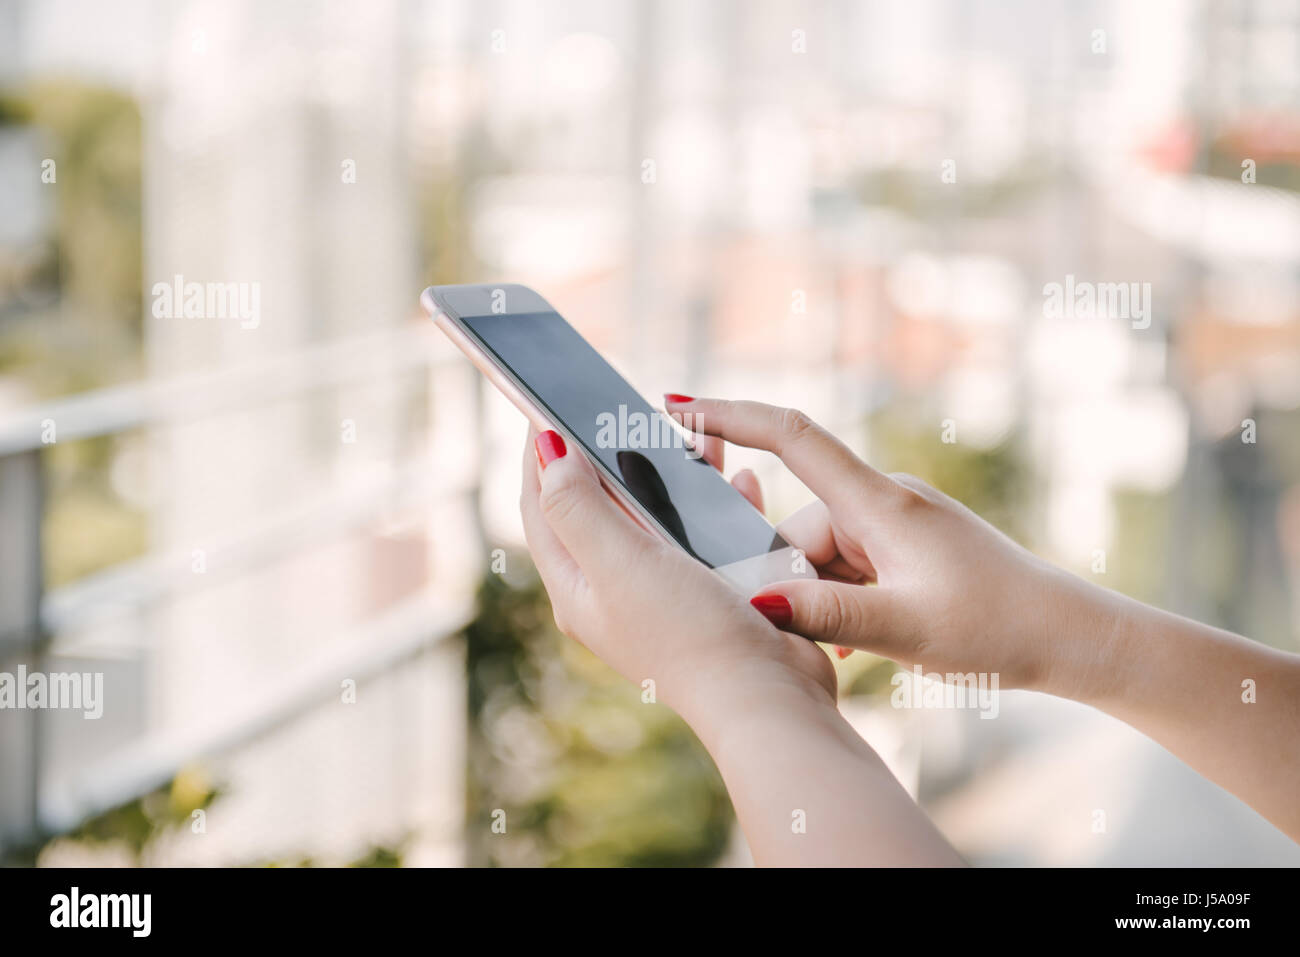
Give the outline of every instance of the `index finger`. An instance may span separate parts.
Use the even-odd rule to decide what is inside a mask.
[[[835,511],[846,510],[846,516],[897,492],[899,487],[889,478],[861,460],[843,443],[799,411],[751,401],[701,398],[687,402],[673,401],[668,402],[671,412],[682,413],[687,427],[704,434],[719,436],[730,443],[773,452],[819,498]]]

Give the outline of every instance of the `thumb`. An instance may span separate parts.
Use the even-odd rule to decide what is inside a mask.
[[[751,603],[777,628],[820,642],[825,642],[849,648],[870,649],[886,640],[890,632],[890,592],[878,586],[853,584],[822,580],[793,580],[773,585],[751,599]]]
[[[534,443],[541,470],[539,496],[540,511],[546,522],[589,581],[608,576],[616,576],[636,549],[650,540],[602,487],[596,471],[580,450],[569,450],[564,440],[556,431],[548,431],[538,434]]]

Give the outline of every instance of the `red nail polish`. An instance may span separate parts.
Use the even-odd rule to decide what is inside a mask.
[[[781,595],[759,595],[750,599],[750,604],[766,617],[776,628],[785,628],[792,622],[793,616],[792,606],[787,598]]]
[[[689,403],[695,401],[694,397],[686,395],[674,393],[667,393],[663,395],[667,402],[679,404],[684,403]]]
[[[844,659],[851,655],[854,649],[841,646],[836,646],[836,652],[839,658]]]
[[[535,448],[539,461],[544,468],[553,461],[564,456],[567,451],[566,445],[562,437],[552,429],[539,433],[535,440]]]

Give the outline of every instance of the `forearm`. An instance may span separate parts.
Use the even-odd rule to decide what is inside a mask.
[[[1076,657],[1074,674],[1060,675],[1057,686],[1044,689],[1091,705],[1122,720],[1151,737],[1202,774],[1238,796],[1294,839],[1300,840],[1300,657],[1139,603],[1111,592],[1103,592],[1091,633],[1070,639],[1090,652]],[[1075,616],[1076,625],[1087,621],[1086,616]]]
[[[873,866],[960,865],[961,860],[879,758],[844,719],[828,696],[781,684],[770,687],[753,686],[741,693],[723,693],[709,716],[693,723],[723,776],[756,863],[768,866]]]

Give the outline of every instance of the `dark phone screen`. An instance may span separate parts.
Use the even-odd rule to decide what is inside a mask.
[[[496,357],[553,417],[562,423],[687,552],[714,568],[787,546],[762,515],[703,458],[694,457],[689,444],[666,416],[655,410],[555,311],[461,317],[471,334]]]

